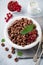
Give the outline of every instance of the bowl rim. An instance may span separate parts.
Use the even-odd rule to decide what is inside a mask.
[[[42,36],[42,31],[40,26],[38,22],[32,18],[27,16],[16,16],[18,17],[14,17],[11,19],[9,21],[6,25],[4,31],[4,35],[6,42],[7,40],[9,44],[13,46],[17,49],[22,49],[20,50],[25,49],[29,49],[37,45],[39,41],[41,44]],[[39,36],[36,41],[30,44],[23,47],[15,44],[11,41],[8,37],[7,29],[9,26],[10,25],[15,21],[13,20],[18,20],[22,18],[32,19],[30,20],[34,21],[32,22],[36,24],[39,35]]]

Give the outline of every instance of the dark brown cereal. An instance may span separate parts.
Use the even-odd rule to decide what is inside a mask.
[[[21,43],[21,46],[24,47],[25,45],[25,43]]]
[[[9,51],[9,48],[7,47],[6,46],[5,51]]]
[[[15,54],[15,50],[12,50],[11,53],[14,54]]]
[[[8,58],[12,58],[12,55],[10,54],[8,54]]]
[[[15,54],[15,48],[13,47],[11,47],[11,53],[14,54]]]
[[[13,47],[11,47],[11,50],[15,50],[15,48]]]
[[[1,43],[1,46],[4,47],[6,45],[3,43]]]
[[[17,61],[20,59],[16,58],[14,60],[15,62],[19,62]]]
[[[26,19],[28,18],[22,18],[18,20],[15,20],[13,24],[8,28],[8,34],[10,39],[13,43],[24,47],[24,46],[29,44],[35,41],[38,36],[38,31],[36,29],[36,25],[34,23],[34,27],[33,31],[24,35],[20,34],[21,30],[23,30],[25,26],[32,24],[33,24],[33,21],[31,20]]]

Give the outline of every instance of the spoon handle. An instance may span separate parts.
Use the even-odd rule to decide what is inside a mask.
[[[37,50],[35,56],[34,54],[33,61],[36,62],[37,61],[38,53],[41,43],[42,42],[40,42]]]
[[[40,63],[41,57],[43,53],[43,49],[42,51],[39,58],[36,63],[35,65],[40,65]]]

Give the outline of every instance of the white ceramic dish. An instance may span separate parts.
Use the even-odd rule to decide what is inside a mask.
[[[42,34],[41,28],[39,24],[33,19],[28,17],[29,16],[17,16],[19,17],[15,17],[10,20],[6,25],[5,27],[4,34],[6,41],[10,42],[8,44],[12,45],[13,46],[17,49],[29,49],[37,45],[39,41],[40,42],[41,42]],[[9,39],[7,28],[8,30],[8,28],[15,20],[20,19],[22,18],[27,18],[32,20],[35,25],[36,23],[36,28],[38,31],[38,35],[39,35],[36,40],[36,41],[30,44],[23,47],[15,44]]]

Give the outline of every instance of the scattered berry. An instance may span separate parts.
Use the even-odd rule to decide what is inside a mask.
[[[5,21],[8,22],[9,20],[10,19],[14,16],[10,13],[5,14],[8,16],[6,18],[5,16]]]

